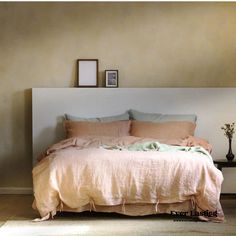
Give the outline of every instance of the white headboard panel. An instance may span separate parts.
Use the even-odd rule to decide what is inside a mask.
[[[64,131],[62,125],[62,116],[66,113],[83,117],[92,117],[107,116],[119,114],[131,108],[146,112],[156,112],[182,114],[185,113],[198,115],[196,135],[208,139],[214,148],[213,155],[214,159],[224,158],[228,147],[227,141],[220,128],[224,123],[236,121],[236,88],[33,88],[32,94],[33,106],[33,155],[35,164],[35,157],[48,146],[64,138]],[[235,146],[233,142],[233,151],[236,151]],[[232,189],[232,185],[227,187]]]

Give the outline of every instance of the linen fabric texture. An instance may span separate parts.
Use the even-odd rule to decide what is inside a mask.
[[[194,114],[170,114],[152,113],[142,112],[137,110],[131,109],[129,111],[130,119],[134,120],[143,121],[158,122],[158,123],[162,122],[179,121],[185,121],[189,122],[196,123],[197,119],[197,116]]]
[[[109,146],[125,146],[149,140],[130,136],[122,137],[88,136],[83,137],[72,138],[64,140],[52,146],[47,150],[39,163],[33,168],[33,181],[35,201],[34,206],[39,212],[42,218],[46,219],[51,215],[55,215],[58,210],[81,211],[89,208],[94,211],[107,209],[107,211],[114,211],[129,215],[141,215],[159,213],[168,213],[172,210],[178,209],[180,211],[192,210],[197,211],[216,211],[217,215],[213,217],[209,217],[202,215],[200,219],[221,222],[225,219],[219,200],[220,196],[221,186],[223,179],[222,173],[215,167],[212,161],[205,155],[199,152],[194,153],[185,151],[177,151],[165,152],[151,151],[109,150],[103,147],[104,145]],[[179,140],[179,144],[193,144],[193,141]],[[144,207],[142,212],[138,206]],[[131,210],[129,206],[134,206]]]
[[[70,121],[66,120],[65,122],[64,120],[64,126],[66,133],[67,138],[83,136],[88,135],[106,136],[119,137],[131,135],[130,134],[131,121],[124,121],[104,122],[99,122],[79,121]]]
[[[147,138],[166,139],[183,139],[189,136],[193,136],[196,126],[197,125],[191,122],[179,121],[166,122],[162,123],[149,122],[139,121],[133,120],[131,126],[131,136]]]
[[[80,117],[68,114],[65,114],[65,118],[66,120],[77,121],[82,121],[99,122],[109,122],[118,121],[129,120],[129,113],[127,112],[124,113],[119,115],[112,116],[100,117],[94,118],[90,118]]]

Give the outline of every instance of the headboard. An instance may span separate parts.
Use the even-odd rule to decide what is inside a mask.
[[[220,127],[227,122],[232,122],[236,120],[236,111],[235,107],[236,99],[236,88],[32,88],[33,118],[33,163],[35,163],[36,156],[48,146],[64,138],[64,132],[62,124],[62,116],[66,113],[83,117],[94,117],[107,116],[119,114],[131,108],[146,112],[156,112],[178,114],[196,114],[198,117],[197,123],[196,136],[202,137],[210,141],[213,146],[213,159],[219,159],[224,158],[228,147],[227,140],[224,136]],[[233,142],[233,151],[235,146]]]

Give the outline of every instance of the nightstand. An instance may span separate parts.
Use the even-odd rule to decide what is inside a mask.
[[[236,160],[234,159],[233,161],[229,161],[226,159],[222,159],[218,160],[214,160],[214,164],[216,164],[216,167],[220,170],[222,171],[222,168],[236,167]]]

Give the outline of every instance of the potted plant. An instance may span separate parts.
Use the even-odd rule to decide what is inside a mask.
[[[235,132],[234,127],[235,123],[233,122],[234,123],[229,124],[231,123],[223,124],[225,125],[220,128],[223,130],[224,130],[224,135],[228,138],[229,144],[229,149],[227,154],[226,157],[228,161],[232,161],[234,158],[234,153],[233,155],[231,144],[232,146],[232,139]]]

